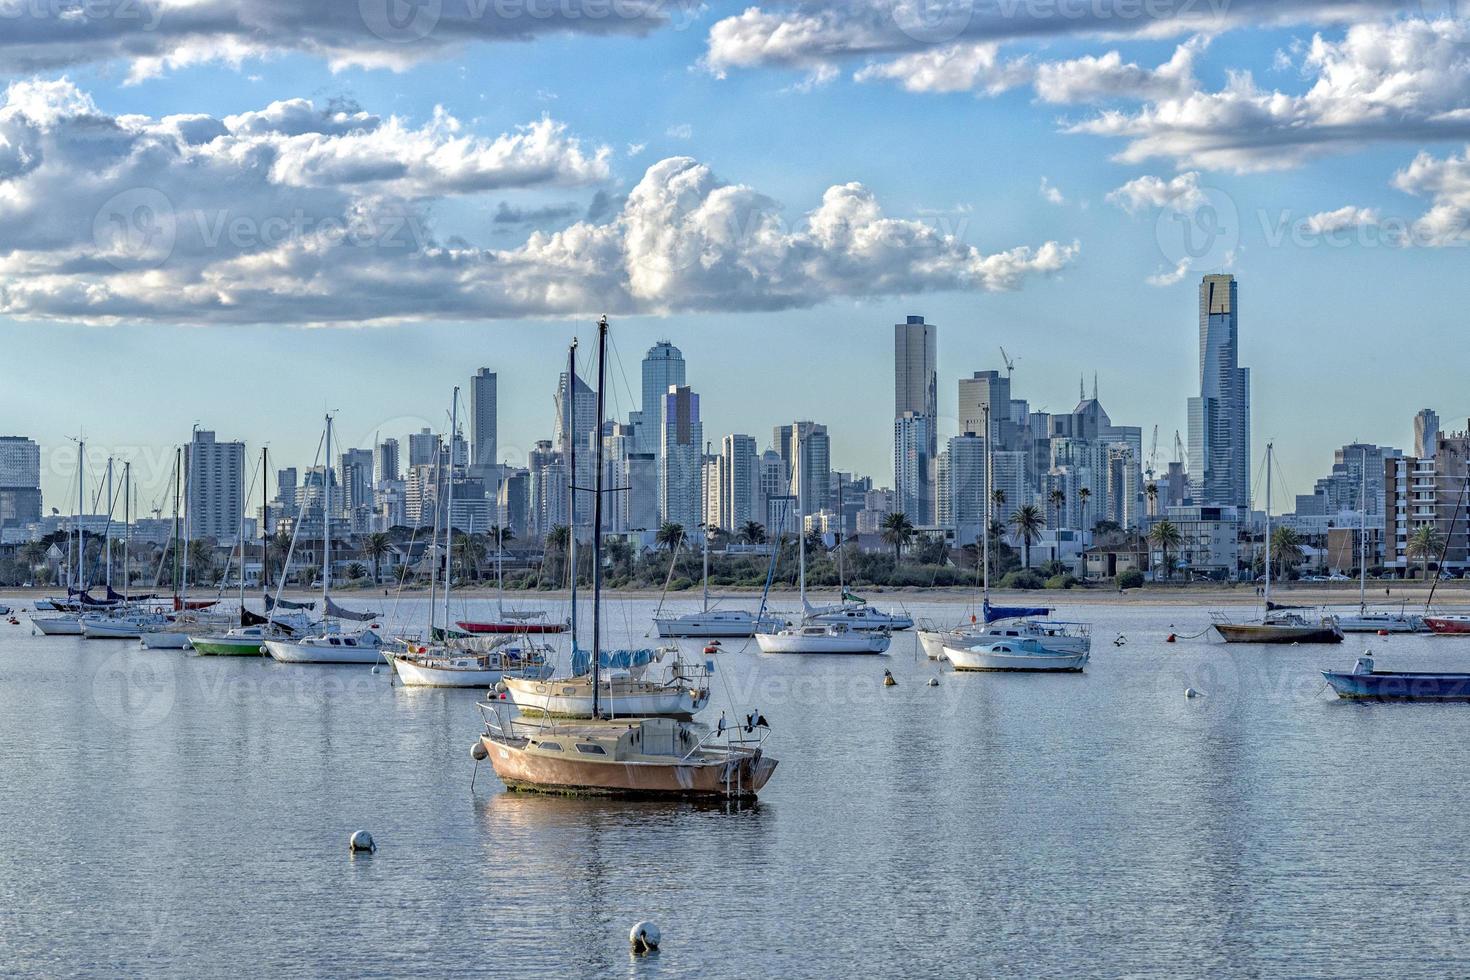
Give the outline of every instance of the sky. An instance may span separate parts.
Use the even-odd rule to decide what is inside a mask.
[[[499,372],[501,455],[515,462],[552,430],[554,384],[574,335],[588,353],[599,313],[613,321],[612,412],[622,417],[637,400],[638,360],[654,341],[671,338],[684,352],[711,440],[807,417],[829,425],[835,465],[891,483],[892,324],[917,313],[938,324],[941,429],[953,432],[957,378],[1015,359],[1014,392],[1037,408],[1070,410],[1084,376],[1116,423],[1158,428],[1165,461],[1197,382],[1197,282],[1203,273],[1232,272],[1240,282],[1241,363],[1252,368],[1254,447],[1275,440],[1285,493],[1309,492],[1341,444],[1360,439],[1410,448],[1412,413],[1433,406],[1454,429],[1470,414],[1461,356],[1470,288],[1470,5],[1452,0],[861,0],[712,5],[652,0],[100,0],[75,8],[39,0],[0,1],[0,428],[41,442],[46,505],[70,509],[74,435],[86,437],[93,474],[108,454],[133,459],[145,510],[164,498],[172,450],[196,423],[294,465],[309,465],[328,409],[346,445],[445,425],[451,390],[483,365]]]

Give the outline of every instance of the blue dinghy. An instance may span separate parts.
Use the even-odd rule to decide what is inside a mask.
[[[1358,659],[1352,672],[1322,671],[1324,677],[1340,698],[1360,700],[1399,701],[1470,701],[1470,673],[1403,671],[1376,671],[1372,657],[1364,656]]]

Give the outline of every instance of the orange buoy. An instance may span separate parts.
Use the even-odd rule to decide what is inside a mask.
[[[1377,631],[1377,635],[1382,636],[1388,636],[1389,634],[1388,629],[1381,629]]]
[[[1167,636],[1166,641],[1168,643],[1172,643],[1176,642],[1176,635],[1172,633]]]
[[[711,654],[716,653],[718,648],[712,645],[708,645],[703,648],[703,652],[706,654]]]

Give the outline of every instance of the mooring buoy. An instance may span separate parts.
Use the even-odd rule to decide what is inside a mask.
[[[370,833],[364,830],[354,831],[350,838],[349,846],[351,853],[366,852],[370,854],[376,851],[375,841]]]
[[[630,931],[629,941],[634,953],[638,955],[646,955],[658,950],[661,939],[660,931],[654,923],[647,921],[640,921],[634,925]]]

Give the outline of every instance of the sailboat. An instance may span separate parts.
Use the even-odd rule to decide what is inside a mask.
[[[775,631],[784,624],[773,617],[759,616],[743,609],[711,609],[709,589],[709,529],[704,526],[702,590],[701,610],[674,617],[662,617],[655,613],[654,623],[660,638],[749,638],[762,631]]]
[[[33,627],[42,635],[83,635],[80,610],[85,607],[87,598],[82,575],[83,558],[85,547],[81,518],[84,507],[84,442],[79,439],[77,443],[77,504],[73,529],[76,535],[75,558],[68,564],[68,600],[52,599],[49,604],[58,615],[37,617],[33,613],[30,618]],[[68,551],[71,552],[71,534],[68,538]],[[35,608],[42,609],[42,604],[38,601]],[[75,590],[70,586],[75,580]]]
[[[798,541],[799,571],[799,591],[803,612],[802,621],[773,632],[760,632],[755,635],[761,652],[772,654],[858,654],[873,655],[885,653],[890,645],[890,635],[886,629],[869,630],[859,629],[844,622],[817,621],[809,616],[813,608],[807,600],[805,550],[806,539],[804,517],[798,492],[796,525]],[[796,430],[796,466],[802,466],[800,426]]]
[[[729,799],[752,798],[765,786],[778,764],[762,750],[770,727],[757,710],[748,714],[743,725],[710,726],[671,717],[610,718],[601,697],[603,652],[601,637],[602,511],[604,476],[602,438],[605,410],[607,318],[599,320],[596,463],[594,468],[592,629],[590,657],[591,717],[572,721],[543,716],[507,716],[511,706],[500,700],[480,704],[486,727],[476,750],[489,760],[503,783],[511,790],[665,798],[716,797]]]
[[[382,654],[389,662],[398,680],[407,686],[426,687],[487,688],[499,682],[508,673],[525,671],[538,678],[549,675],[550,669],[538,648],[509,635],[480,638],[473,637],[455,638],[449,630],[437,631],[434,616],[434,603],[432,595],[429,606],[429,642],[404,639],[384,645]],[[432,546],[437,543],[439,512],[443,512],[445,528],[443,610],[444,622],[449,622],[452,584],[452,546],[453,460],[451,456],[443,508],[436,507]],[[451,414],[451,448],[459,435],[457,408],[460,388],[454,387]]]
[[[323,619],[319,629],[308,634],[292,637],[268,637],[263,640],[264,649],[275,661],[287,663],[332,664],[372,664],[381,661],[380,638],[372,627],[348,632],[341,628],[341,621],[365,623],[377,618],[378,614],[354,612],[338,606],[330,596],[332,563],[330,523],[332,519],[331,462],[333,419],[329,413],[326,417],[325,447],[326,465],[323,480],[323,559],[321,575],[322,585]],[[267,611],[273,621],[275,609]]]
[[[544,610],[506,610],[504,601],[502,528],[497,524],[496,531],[497,618],[489,621],[463,620],[455,623],[458,628],[470,634],[531,634],[542,635],[563,633],[567,627],[567,623],[545,621],[547,614]]]
[[[689,719],[709,702],[710,662],[694,664],[684,662],[677,647],[598,651],[595,670],[591,654],[578,647],[577,614],[578,574],[576,516],[576,449],[574,441],[569,447],[568,524],[568,567],[570,571],[570,605],[571,675],[567,677],[508,676],[498,685],[511,703],[519,709],[556,717],[593,718],[600,708],[607,716],[662,716]],[[575,418],[575,384],[568,384],[567,418]],[[568,353],[568,378],[575,378],[575,342]],[[600,527],[594,533],[600,555]],[[600,569],[594,571],[594,582],[600,584]],[[604,402],[599,394],[599,411]],[[600,496],[596,506],[600,514]]]
[[[1359,568],[1359,607],[1356,615],[1339,616],[1336,623],[1344,633],[1410,633],[1426,631],[1423,617],[1409,615],[1402,609],[1398,612],[1369,612],[1366,600],[1367,558],[1366,496],[1367,485],[1367,449],[1362,451],[1360,495]]]
[[[1340,643],[1344,638],[1343,632],[1334,617],[1324,616],[1317,622],[1313,622],[1297,610],[1276,605],[1271,600],[1272,564],[1272,531],[1271,526],[1273,445],[1268,443],[1266,455],[1267,464],[1265,526],[1265,582],[1264,591],[1265,613],[1260,622],[1239,624],[1218,620],[1212,626],[1226,643],[1278,644],[1309,643]]]

